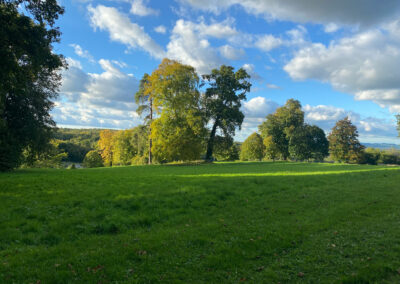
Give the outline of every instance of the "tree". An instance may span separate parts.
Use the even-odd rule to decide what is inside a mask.
[[[325,157],[329,156],[329,142],[324,131],[320,128],[314,125],[312,126],[306,125],[306,129],[309,134],[309,143],[311,150],[311,158],[315,160],[316,161],[323,161]]]
[[[299,101],[293,99],[289,99],[284,106],[277,109],[274,114],[271,114],[267,116],[265,121],[259,126],[259,130],[263,138],[271,137],[272,141],[277,148],[280,156],[285,160],[290,156],[289,149],[289,143],[292,135],[299,135],[299,128],[303,127],[304,123],[304,113],[301,109],[301,105]]]
[[[289,149],[290,157],[295,160],[307,160],[314,159],[312,160],[322,161],[325,157],[329,155],[329,143],[327,139],[323,130],[315,125],[313,126],[306,124],[302,126],[295,128],[291,134],[289,138]]]
[[[228,137],[220,136],[216,135],[218,136],[215,136],[214,147],[214,154],[215,158],[219,161],[234,161],[239,159],[239,151],[237,146],[234,142],[232,137]]]
[[[149,79],[153,95],[153,106],[159,117],[151,122],[151,127],[152,131],[150,135],[153,142],[153,155],[159,161],[195,160],[199,158],[202,150],[205,133],[205,121],[201,111],[199,87],[199,79],[193,67],[181,64],[175,60],[164,59],[157,69],[152,73]]]
[[[1,68],[0,77],[0,170],[7,170],[17,167],[22,161],[22,152],[24,151],[30,159],[49,148],[49,144],[55,124],[49,113],[53,105],[52,99],[56,98],[61,79],[59,71],[65,64],[64,58],[53,50],[52,43],[59,42],[61,33],[54,25],[59,16],[64,13],[64,9],[54,0],[42,1],[0,0],[0,37],[1,41],[0,50],[0,64]]]
[[[113,142],[113,138],[115,134],[115,131],[107,130],[102,130],[100,133],[100,138],[98,142],[98,147],[100,151],[100,154],[103,160],[105,166],[112,166],[113,162],[113,155],[114,149]]]
[[[278,145],[274,142],[272,136],[266,136],[268,137],[264,138],[263,143],[265,147],[265,157],[268,159],[272,159],[274,162],[278,157],[279,159],[279,154],[280,154]]]
[[[397,130],[400,138],[400,114],[398,114],[397,116],[396,114],[397,124]]]
[[[257,133],[256,132],[252,134],[243,142],[240,155],[240,160],[245,161],[249,161],[260,160],[264,157],[264,153],[265,147],[263,143],[262,137]]]
[[[132,129],[117,131],[112,139],[113,154],[112,157],[113,161],[113,165],[127,165],[132,164],[133,159],[135,164],[137,164],[139,160],[147,160],[148,154],[148,134],[146,126],[140,125]]]
[[[101,155],[97,152],[99,151],[91,150],[86,155],[83,162],[83,166],[86,168],[102,167],[103,165],[103,161]]]
[[[146,72],[142,78],[140,82],[139,90],[135,95],[135,101],[138,106],[136,112],[140,115],[147,113],[148,114],[144,117],[146,125],[148,125],[149,133],[148,135],[149,143],[148,164],[152,164],[152,134],[151,136],[152,131],[151,124],[153,120],[154,107],[153,102],[154,95],[154,91],[151,85],[150,77]]]
[[[206,90],[204,103],[207,121],[211,122],[212,126],[207,143],[206,160],[211,160],[213,153],[214,143],[217,130],[220,130],[226,137],[230,137],[234,136],[236,126],[240,129],[244,118],[242,111],[240,109],[241,105],[241,101],[246,99],[246,93],[250,91],[251,83],[247,81],[250,77],[244,69],[242,68],[235,72],[233,67],[222,65],[219,70],[217,69],[213,69],[210,75],[203,75],[203,79],[207,82],[209,86]]]
[[[330,154],[335,161],[346,162],[358,162],[362,157],[363,152],[364,148],[360,143],[358,139],[358,132],[356,126],[353,125],[348,117],[347,117],[342,120],[338,121],[332,130],[328,137]]]

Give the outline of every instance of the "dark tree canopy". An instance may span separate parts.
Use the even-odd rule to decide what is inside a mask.
[[[1,68],[0,77],[0,170],[7,170],[17,167],[21,161],[21,154],[23,150],[28,151],[32,160],[39,153],[45,150],[48,145],[55,124],[49,113],[53,105],[52,99],[56,98],[61,79],[58,71],[65,65],[63,57],[52,52],[52,44],[59,41],[60,35],[58,28],[54,27],[55,20],[65,11],[59,6],[56,0],[40,1],[10,1],[0,0],[0,64]],[[18,5],[24,5],[28,15],[21,14]]]
[[[266,121],[259,126],[259,130],[263,138],[272,137],[272,142],[276,146],[279,153],[282,159],[286,160],[290,155],[289,150],[289,146],[290,140],[292,135],[297,135],[299,132],[298,128],[302,127],[304,123],[304,113],[301,109],[301,105],[299,101],[293,99],[289,99],[284,106],[277,109],[275,113],[271,114],[266,117]]]
[[[242,101],[246,99],[246,93],[250,91],[251,84],[248,80],[250,77],[244,69],[242,68],[235,72],[233,67],[223,65],[218,69],[213,69],[211,73],[202,77],[209,86],[206,90],[204,104],[207,121],[212,122],[212,128],[207,143],[206,160],[210,160],[213,154],[214,142],[217,130],[220,130],[225,137],[230,137],[234,136],[236,127],[240,128],[244,118],[244,115],[240,109]]]
[[[329,149],[332,157],[335,161],[346,162],[358,162],[362,157],[363,152],[364,148],[360,143],[358,139],[358,132],[356,126],[353,125],[348,117],[344,118],[346,119],[341,120],[336,123],[328,137],[329,143]]]

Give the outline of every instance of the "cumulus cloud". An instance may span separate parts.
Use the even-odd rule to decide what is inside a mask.
[[[244,50],[240,48],[240,49],[235,48],[230,45],[226,44],[228,45],[224,45],[219,48],[220,54],[225,58],[229,60],[238,60],[245,56],[245,52]]]
[[[160,25],[156,27],[155,26],[154,31],[161,34],[165,34],[166,32],[166,27],[162,25]]]
[[[330,83],[335,89],[339,91],[353,94],[357,100],[371,100],[383,107],[388,107],[392,111],[400,111],[400,33],[398,32],[400,28],[400,21],[396,21],[379,29],[373,29],[359,33],[350,37],[343,38],[337,41],[332,41],[328,46],[318,43],[311,44],[299,50],[292,60],[284,67],[285,71],[294,79],[299,80],[314,79]]]
[[[70,44],[70,46],[74,48],[75,54],[90,61],[90,62],[94,63],[95,61],[93,57],[90,53],[89,51],[83,49],[80,45],[76,44]]]
[[[144,28],[135,23],[131,22],[128,16],[120,12],[116,8],[99,5],[95,7],[89,6],[88,9],[90,16],[91,25],[95,29],[105,30],[109,32],[111,40],[119,42],[124,44],[131,48],[136,48],[138,47],[147,52],[152,56],[158,59],[162,59],[165,55],[163,48],[156,43],[144,30]]]
[[[203,22],[197,23],[180,19],[176,23],[172,31],[170,41],[167,46],[167,57],[178,60],[185,64],[188,64],[196,68],[196,69],[200,74],[204,74],[210,72],[210,70],[217,67],[225,62],[216,48],[212,47],[208,39],[209,37],[222,38],[228,38],[237,33],[235,29],[226,25],[229,23],[213,23],[208,25]]]
[[[224,0],[220,1],[208,0],[180,0],[181,3],[187,4],[197,9],[205,10],[218,13],[234,5],[238,5],[242,7],[249,13],[257,15],[262,15],[269,20],[273,19],[294,21],[295,22],[310,22],[324,24],[334,23],[346,25],[367,26],[371,26],[375,24],[385,22],[393,19],[400,14],[400,2],[397,0],[387,0],[383,3],[378,0],[346,0],[326,1],[304,0]]]
[[[158,15],[159,13],[159,11],[146,6],[147,3],[148,5],[148,1],[144,0],[133,0],[131,7],[130,12],[131,13],[135,15],[141,16]]]
[[[247,118],[264,118],[269,114],[274,112],[279,106],[277,103],[271,100],[259,96],[254,98],[253,98],[248,101],[243,103],[243,109],[244,113]]]
[[[67,61],[75,63],[67,69],[63,71],[62,84],[60,91],[61,95],[60,100],[57,102],[52,114],[57,123],[63,125],[93,127],[124,128],[131,127],[139,123],[139,118],[135,111],[137,106],[134,102],[134,93],[138,90],[139,82],[132,74],[127,74],[123,72],[118,68],[121,63],[117,61],[113,61],[102,59],[98,61],[104,72],[99,73],[87,73],[83,71],[78,61],[68,58]]]
[[[251,79],[259,81],[261,81],[264,79],[255,71],[255,67],[254,64],[247,63],[243,65],[242,68],[250,75]]]

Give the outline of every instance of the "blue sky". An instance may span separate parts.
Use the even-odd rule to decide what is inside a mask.
[[[252,76],[253,89],[242,106],[246,117],[241,131],[237,132],[236,139],[241,142],[256,129],[266,116],[290,98],[300,99],[308,122],[322,127],[327,133],[337,120],[349,116],[359,129],[361,142],[383,142],[400,144],[397,136],[394,116],[400,109],[400,0],[387,0],[384,5],[378,0],[345,0],[329,1],[301,0],[223,0],[219,1],[203,0],[103,0],[59,0],[67,11],[57,22],[63,34],[61,43],[55,46],[55,51],[64,54],[69,64],[69,69],[64,71],[60,96],[52,113],[55,120],[60,127],[98,127],[124,129],[141,124],[141,119],[135,112],[134,96],[140,79],[145,72],[150,73],[156,68],[164,56],[194,66],[199,74],[204,74],[222,64],[245,68]]]

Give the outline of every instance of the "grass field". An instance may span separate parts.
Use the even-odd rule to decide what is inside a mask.
[[[23,170],[0,174],[0,283],[269,283],[400,283],[400,168],[396,167],[301,163],[227,163],[195,166],[144,166],[73,170]]]

